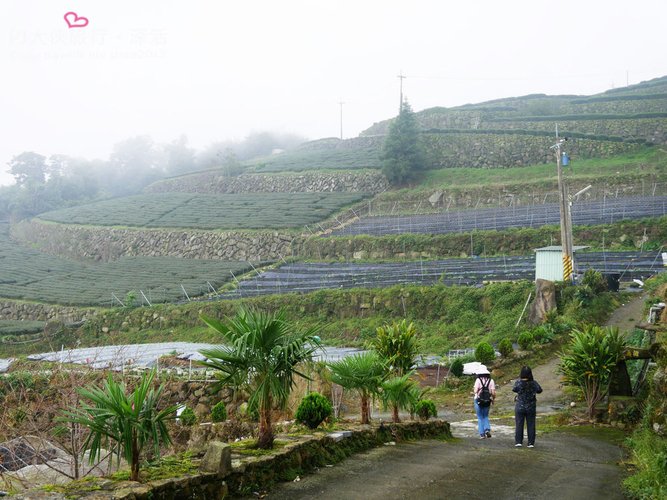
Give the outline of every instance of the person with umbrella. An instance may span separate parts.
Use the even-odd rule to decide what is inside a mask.
[[[481,365],[476,369],[477,378],[473,387],[474,399],[474,406],[478,421],[478,431],[481,439],[491,438],[491,433],[489,417],[490,408],[495,398],[496,392],[495,382],[492,379],[489,371],[485,365]]]

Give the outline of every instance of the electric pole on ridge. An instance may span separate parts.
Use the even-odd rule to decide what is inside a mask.
[[[559,138],[556,126],[556,135],[557,143],[549,147],[556,153],[559,197],[560,205],[560,220],[561,240],[563,267],[563,281],[571,281],[573,276],[573,250],[572,237],[571,218],[569,204],[569,199],[566,192],[566,188],[563,179],[562,167],[561,162],[563,153],[561,150],[562,145],[567,141],[567,138]]]
[[[403,103],[403,89],[402,91],[403,85],[403,80],[408,77],[402,74],[402,71],[400,71],[398,76],[397,74],[397,78],[399,78],[400,84],[400,95],[399,112],[399,114],[402,109]]]

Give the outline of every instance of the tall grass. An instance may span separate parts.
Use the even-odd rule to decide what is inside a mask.
[[[658,435],[645,427],[635,432],[632,437],[627,440],[632,452],[631,461],[635,468],[636,473],[626,479],[623,484],[629,497],[643,499],[662,499],[667,498],[667,439]]]

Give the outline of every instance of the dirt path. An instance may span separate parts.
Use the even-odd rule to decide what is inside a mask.
[[[539,382],[544,392],[538,396],[538,414],[546,414],[551,413],[566,406],[569,402],[564,394],[558,371],[559,358],[555,356],[544,364],[533,367],[533,373],[535,380]],[[642,293],[637,295],[614,311],[604,326],[616,326],[623,332],[631,331],[636,323],[642,318],[646,295]],[[513,413],[513,394],[511,390],[511,382],[499,388],[494,409],[497,414]]]
[[[471,419],[472,409],[465,415],[446,412],[443,417],[452,421],[452,432],[457,439],[453,442],[427,440],[380,447],[354,456],[340,464],[324,468],[295,482],[280,485],[268,495],[268,499],[414,499],[464,499],[492,497],[496,499],[624,499],[620,486],[624,471],[618,464],[623,458],[620,446],[605,439],[605,433],[597,430],[584,435],[582,429],[564,430],[545,433],[540,432],[539,416],[552,413],[567,403],[557,374],[558,358],[554,357],[544,364],[534,367],[533,374],[545,391],[538,397],[538,435],[535,449],[515,448],[511,421],[492,420],[493,439],[480,440],[477,436],[476,419]],[[631,330],[635,322],[641,319],[644,298],[641,294],[618,309],[605,325],[617,326],[623,331]],[[491,415],[513,414],[513,394],[509,383],[499,388],[497,401]]]
[[[622,332],[632,330],[636,322],[639,322],[643,317],[643,311],[645,302],[648,297],[646,293],[642,292],[630,300],[614,311],[614,312],[604,326],[617,326]]]
[[[538,403],[537,408],[538,414],[548,414],[562,408],[568,403],[562,389],[560,380],[560,376],[557,371],[559,362],[558,357],[553,357],[546,363],[535,367],[532,369],[534,378],[542,387],[543,391],[538,397]],[[513,414],[514,410],[514,394],[512,391],[513,380],[497,388],[497,397],[493,409],[493,413],[500,414]]]

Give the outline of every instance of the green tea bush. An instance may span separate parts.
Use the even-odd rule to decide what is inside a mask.
[[[498,349],[502,356],[504,357],[508,357],[513,351],[513,346],[511,341],[509,338],[505,338],[500,341],[498,345]]]
[[[484,364],[490,363],[494,361],[496,356],[494,348],[487,342],[482,342],[478,344],[475,350],[475,359],[480,362]]]
[[[212,407],[211,412],[212,422],[224,422],[227,418],[227,413],[226,406],[224,401],[220,401]]]
[[[186,407],[183,411],[179,417],[181,424],[187,427],[191,427],[197,423],[197,417],[194,412],[192,408]]]
[[[529,350],[533,345],[535,340],[532,332],[528,331],[523,331],[519,336],[517,341],[519,345],[522,350]]]
[[[457,377],[461,377],[463,374],[463,366],[464,362],[463,362],[462,358],[456,358],[451,364],[450,369],[450,373],[456,376]]]
[[[428,399],[424,399],[417,402],[415,406],[415,412],[421,420],[425,421],[432,417],[437,417],[437,410],[435,404],[432,400]]]
[[[207,194],[170,192],[143,194],[101,201],[57,210],[41,214],[39,219],[66,224],[87,224],[99,226],[116,226],[203,229],[278,229],[300,227],[323,220],[344,207],[360,201],[365,197],[365,193],[300,193],[297,198],[291,193],[261,193]]]
[[[232,280],[232,275],[239,275],[252,269],[248,263],[207,259],[189,259],[174,257],[160,257],[128,256],[102,263],[79,262],[50,255],[20,244],[10,238],[7,226],[0,224],[0,275],[2,279],[1,295],[6,298],[72,305],[119,306],[119,301],[110,302],[112,292],[122,300],[128,298],[128,292],[134,291],[125,305],[138,305],[143,301],[137,290],[143,290],[153,304],[183,299],[183,286],[190,297],[208,293],[207,280],[217,289]],[[0,326],[0,336],[39,331],[40,322],[1,321]]]
[[[315,429],[332,414],[333,410],[331,403],[326,397],[319,393],[315,392],[311,392],[303,398],[295,414],[295,419],[306,426],[311,429]]]

